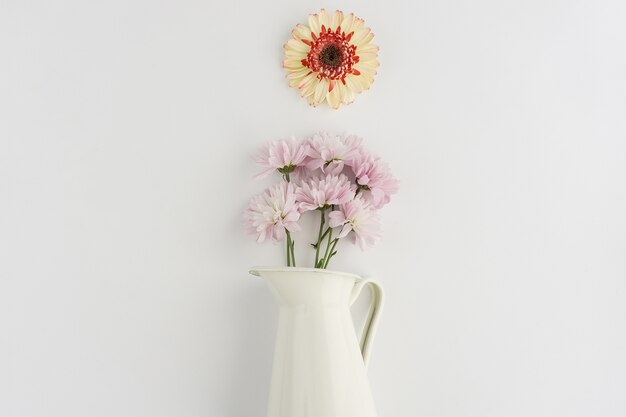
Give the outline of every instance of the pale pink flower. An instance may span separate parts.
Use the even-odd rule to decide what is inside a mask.
[[[267,239],[271,239],[275,242],[283,240],[286,234],[286,230],[290,232],[300,231],[301,229],[297,222],[301,216],[296,201],[295,188],[292,183],[282,182],[277,185],[268,189],[264,192],[252,198],[248,208],[244,214],[244,222],[250,234],[257,234],[257,242],[262,242]]]
[[[313,177],[302,182],[296,191],[296,198],[301,212],[314,210],[332,205],[337,205],[342,204],[352,199],[355,194],[355,190],[345,175],[327,175],[324,177]]]
[[[362,250],[369,246],[374,245],[381,236],[381,227],[378,213],[369,203],[359,196],[339,206],[339,210],[331,211],[328,216],[330,227],[343,227],[338,237],[342,238],[350,234],[353,242],[359,245]]]
[[[387,165],[379,158],[363,152],[359,156],[351,161],[351,168],[355,176],[356,183],[358,188],[358,193],[376,209],[378,209],[385,205],[390,201],[391,195],[397,193],[398,189],[398,181],[391,173]]]
[[[310,146],[308,153],[309,159],[307,163],[307,167],[312,170],[321,169],[322,172],[336,175],[342,173],[345,164],[350,166],[352,160],[359,155],[359,149],[362,139],[353,135],[334,135],[327,133],[319,133],[310,138],[308,142]]]
[[[263,171],[256,175],[255,178],[263,178],[275,171],[279,171],[283,175],[288,174],[294,171],[299,171],[299,168],[304,168],[304,164],[309,150],[309,145],[303,141],[293,137],[290,139],[273,141],[265,145],[258,154],[256,160],[257,164],[263,168]]]

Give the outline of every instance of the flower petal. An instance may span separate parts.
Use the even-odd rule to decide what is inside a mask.
[[[354,34],[350,42],[356,45],[364,44],[368,42],[374,37],[373,33],[371,33],[371,29],[366,27],[363,27],[359,29],[354,31]]]
[[[342,83],[338,83],[337,85],[340,92],[340,96],[343,104],[349,104],[353,102],[355,98],[355,95],[353,91],[348,88],[347,87],[347,86]]]
[[[327,79],[324,79],[320,80],[315,89],[314,97],[313,101],[315,106],[323,102],[325,98],[328,91],[329,86],[329,82]]]
[[[291,232],[297,232],[302,230],[301,226],[298,223],[294,222],[290,222],[286,224],[285,223],[285,228]]]
[[[340,107],[341,103],[341,94],[340,90],[339,85],[343,83],[339,82],[336,82],[334,87],[327,95],[327,100],[329,104],[332,108],[337,109]]]
[[[309,45],[307,45],[301,41],[294,39],[289,39],[285,45],[285,49],[289,48],[298,51],[303,52],[304,54],[308,53],[310,49],[311,49]]]
[[[319,82],[317,78],[315,73],[311,73],[303,79],[298,87],[300,91],[302,97],[313,97],[313,93],[314,93]]]
[[[302,24],[298,24],[293,30],[292,32],[292,36],[297,39],[302,39],[310,41],[312,39],[311,36],[311,29],[307,26]]]
[[[281,241],[285,238],[286,234],[285,232],[285,228],[280,226],[275,226],[274,229],[274,240],[277,241]]]
[[[306,58],[307,54],[307,52],[291,48],[286,45],[285,46],[285,53],[284,55],[286,59],[292,59],[300,61]]]
[[[287,74],[287,78],[290,80],[294,80],[302,78],[309,74],[311,72],[308,68],[304,67],[301,68],[297,70],[289,71]]]
[[[309,27],[312,33],[316,36],[318,35],[321,29],[321,27],[318,14],[310,14],[308,18]]]
[[[330,212],[328,215],[329,227],[334,228],[343,225],[346,221],[346,219],[342,211],[338,210],[337,210]]]
[[[346,84],[346,87],[350,90],[357,93],[358,93],[364,90],[359,80],[359,77],[351,74],[345,77]]]
[[[338,234],[338,238],[342,238],[346,236],[349,232],[353,230],[352,225],[349,223],[345,223],[339,235]]]
[[[350,33],[352,27],[355,19],[355,14],[351,13],[344,17],[344,18],[341,24],[341,31],[346,33],[346,34]]]
[[[306,67],[303,66],[300,59],[296,59],[290,58],[289,59],[285,59],[283,62],[283,67],[288,70],[299,70]]]
[[[343,16],[343,12],[339,10],[336,10],[333,15],[331,19],[330,28],[334,31],[340,26],[344,18]]]
[[[362,77],[366,79],[367,83],[370,84],[372,83],[377,72],[375,68],[369,66],[357,64],[353,68],[359,71]]]
[[[370,51],[358,52],[357,50],[357,54],[359,57],[359,63],[368,62],[377,62],[376,60],[378,55],[376,51]]]
[[[330,18],[328,14],[325,9],[321,8],[319,15],[320,31],[321,29],[321,25],[323,25],[326,29],[330,28],[330,22],[331,24]]]
[[[379,50],[379,46],[376,45],[371,43],[365,43],[367,44],[360,45],[357,49],[357,55],[361,56],[360,55],[368,52],[377,54]]]

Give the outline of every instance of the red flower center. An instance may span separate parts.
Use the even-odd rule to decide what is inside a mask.
[[[349,43],[354,32],[347,34],[338,27],[333,31],[322,24],[321,31],[318,36],[311,31],[312,41],[304,40],[301,41],[310,46],[310,50],[307,54],[307,57],[301,61],[303,65],[318,73],[317,77],[320,79],[327,78],[331,80],[342,80],[345,84],[345,79],[346,75],[351,74],[359,75],[360,73],[352,67],[359,62],[359,58],[356,54],[356,46]]]

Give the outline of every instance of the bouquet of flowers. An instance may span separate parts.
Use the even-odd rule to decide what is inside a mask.
[[[319,133],[307,138],[272,141],[262,148],[257,157],[257,163],[264,169],[256,177],[261,178],[278,172],[282,177],[280,182],[252,198],[244,214],[244,222],[249,232],[257,237],[258,242],[269,240],[276,242],[285,240],[287,266],[296,266],[294,248],[295,242],[292,234],[302,230],[298,222],[306,212],[319,212],[319,229],[316,243],[310,243],[315,252],[314,267],[325,269],[336,254],[339,240],[348,237],[362,249],[375,243],[381,236],[379,210],[389,202],[391,197],[398,189],[398,182],[390,172],[389,168],[381,159],[367,151],[362,144],[362,139],[354,135],[335,135],[327,133]]]

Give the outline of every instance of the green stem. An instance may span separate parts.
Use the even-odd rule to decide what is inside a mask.
[[[287,230],[286,229],[287,241],[286,240],[287,248],[287,266],[295,266],[295,259],[293,249],[294,244],[291,238],[291,233]],[[290,177],[289,172],[285,172],[283,175],[287,183],[291,182],[290,181]]]
[[[339,240],[339,238],[335,238],[337,239],[334,239],[330,253],[327,257],[324,265],[324,269],[326,269],[330,260],[336,253],[335,249],[337,244]]]
[[[291,240],[291,254],[292,266],[296,266],[295,254],[294,251],[295,241],[293,240]]]
[[[323,234],[323,230],[325,222],[325,208],[321,207],[323,208],[318,209],[320,210],[320,224],[317,243],[316,248],[315,266],[316,268],[319,262],[319,253]]]
[[[286,231],[286,237],[287,237],[286,241],[286,245],[287,253],[286,251],[287,257],[287,266],[291,266],[291,239],[290,232],[288,231]]]
[[[331,247],[332,237],[332,229],[329,228],[330,231],[328,235],[328,239],[326,249],[325,254],[321,261],[322,263],[322,267],[325,268],[325,266],[324,266],[327,262],[328,257],[330,252],[329,251]]]
[[[331,229],[329,226],[326,230],[319,239],[320,239],[320,242],[327,236]]]

